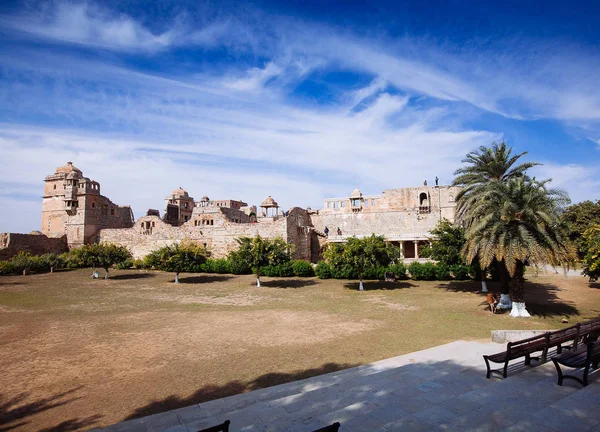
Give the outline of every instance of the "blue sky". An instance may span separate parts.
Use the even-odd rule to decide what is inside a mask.
[[[43,178],[69,160],[102,185],[102,192],[118,204],[131,204],[137,218],[148,208],[164,208],[164,197],[180,185],[194,197],[233,198],[256,204],[270,194],[285,208],[296,205],[320,208],[324,197],[346,196],[356,187],[371,195],[392,188],[418,185],[439,175],[442,184],[450,183],[466,152],[503,139],[518,152],[529,151],[528,159],[544,163],[533,173],[568,191],[574,202],[600,198],[600,34],[597,30],[600,6],[593,2],[375,2],[267,1],[238,3],[232,1],[134,2],[118,1],[1,2],[0,9],[0,140],[0,231],[24,232],[39,229]]]

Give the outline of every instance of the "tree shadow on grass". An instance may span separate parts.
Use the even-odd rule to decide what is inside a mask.
[[[280,279],[265,281],[261,281],[261,287],[274,288],[281,288],[285,289],[290,288],[300,288],[308,286],[317,285],[314,279],[297,278],[292,279]]]
[[[464,281],[453,281],[441,282],[435,287],[445,289],[446,291],[453,292],[466,292],[470,293],[477,294],[481,293],[481,282],[472,280],[466,280]],[[500,292],[500,286],[498,282],[486,281],[486,284],[489,291],[495,293]]]
[[[24,428],[29,422],[27,418],[42,412],[71,403],[79,398],[72,395],[82,387],[80,387],[48,397],[37,400],[33,402],[28,401],[29,393],[22,393],[9,399],[0,393],[0,432],[4,432],[19,428]],[[90,427],[101,418],[100,414],[82,419],[73,419],[67,420],[55,426],[43,430],[45,431],[57,431],[66,432]]]
[[[202,387],[188,397],[181,397],[174,395],[169,396],[163,399],[154,401],[133,411],[125,420],[129,420],[171,410],[201,403],[208,401],[277,385],[287,383],[358,366],[360,364],[349,364],[327,363],[320,367],[287,373],[269,373],[262,375],[255,379],[247,382],[237,380],[229,382],[221,386],[215,385],[209,385]]]
[[[363,287],[365,291],[384,290],[393,290],[411,288],[417,286],[409,281],[398,281],[394,282],[380,281],[363,281]],[[353,282],[349,282],[344,284],[344,288],[357,291],[359,288],[359,281],[355,281]]]
[[[131,274],[120,274],[112,276],[109,273],[109,279],[118,280],[131,280],[142,279],[151,278],[157,276],[153,273],[133,273]]]
[[[182,277],[179,278],[179,282],[183,284],[199,284],[206,283],[223,282],[229,280],[233,278],[233,276],[208,274],[205,275]]]
[[[537,283],[526,281],[525,286],[525,299],[527,310],[533,315],[544,317],[561,316],[572,316],[580,314],[578,309],[576,308],[575,303],[563,300],[558,297],[558,292],[561,290],[556,285],[547,283]]]

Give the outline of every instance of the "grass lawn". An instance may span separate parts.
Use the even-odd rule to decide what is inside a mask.
[[[87,429],[153,413],[383,359],[457,340],[489,339],[491,329],[556,329],[600,315],[600,284],[589,284],[583,276],[527,275],[526,300],[532,319],[511,319],[507,314],[491,315],[475,282],[366,282],[366,292],[357,291],[358,282],[294,278],[286,279],[263,278],[261,289],[255,287],[253,276],[182,275],[181,284],[175,286],[172,274],[135,271],[113,271],[109,280],[90,280],[90,269],[39,275],[0,277],[0,431],[6,427],[25,430],[70,430]],[[567,316],[570,324],[560,323]]]

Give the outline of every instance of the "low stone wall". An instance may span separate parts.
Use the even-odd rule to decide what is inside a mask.
[[[40,255],[46,253],[54,253],[59,254],[68,251],[66,236],[59,238],[50,238],[45,235],[39,234],[0,233],[0,260],[6,260],[23,251],[28,252],[34,255]]]
[[[493,342],[500,343],[515,342],[524,339],[544,334],[552,330],[491,330],[491,338]]]

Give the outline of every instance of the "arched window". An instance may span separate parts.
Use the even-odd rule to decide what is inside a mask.
[[[422,192],[419,196],[419,205],[422,206],[429,206],[427,194],[424,192]]]

